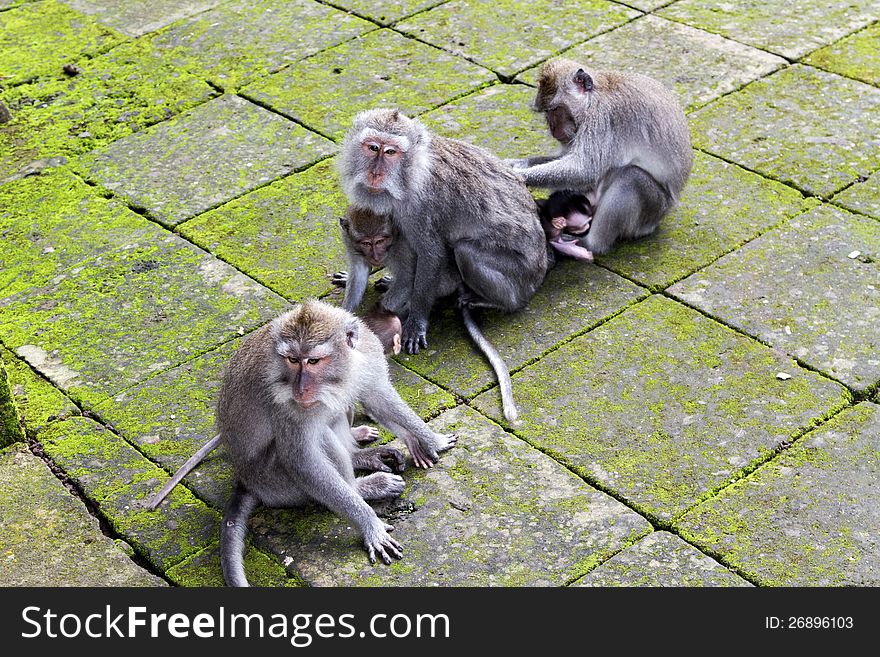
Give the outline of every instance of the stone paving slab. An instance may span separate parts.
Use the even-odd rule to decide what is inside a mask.
[[[671,288],[670,292],[678,298],[763,341],[792,355],[808,365],[832,376],[854,390],[863,391],[880,381],[880,333],[877,329],[880,318],[880,225],[876,221],[825,205],[780,226]],[[856,251],[863,255],[850,257]]]
[[[875,218],[880,219],[880,170],[863,180],[859,180],[833,197],[833,202],[854,211],[870,215]]]
[[[0,13],[0,80],[5,85],[17,84],[40,75],[60,73],[63,65],[77,60],[83,56],[92,56],[108,50],[122,41],[123,37],[114,31],[103,27],[90,18],[53,0],[38,3],[28,4]]]
[[[395,26],[398,30],[468,59],[508,77],[545,59],[557,52],[626,22],[640,15],[638,11],[603,0],[560,0],[500,0],[491,4],[452,0],[433,9],[401,22]]]
[[[812,53],[803,60],[805,63],[877,86],[880,86],[880,50],[877,46],[880,41],[880,24],[875,24],[828,46]]]
[[[817,203],[814,199],[806,199],[794,189],[695,150],[693,169],[678,206],[664,218],[655,233],[642,239],[619,243],[611,253],[597,257],[597,263],[655,291],[662,290],[748,241],[780,222],[805,211]]]
[[[793,185],[812,194],[827,197],[858,178],[880,168],[880,115],[876,110],[880,102],[880,90],[870,85],[805,66],[795,65],[758,81],[691,114],[689,119],[694,145],[759,173]]]
[[[11,88],[3,93],[3,101],[12,114],[14,120],[0,126],[0,185],[7,173],[34,167],[34,159],[67,158],[87,152],[184,111],[209,99],[218,93],[204,82],[162,60],[148,42],[138,40],[120,45],[101,56],[78,62],[80,73],[74,76],[66,75],[59,69],[30,83]]]
[[[417,115],[495,80],[496,76],[489,71],[459,58],[389,30],[377,30],[357,39],[345,43],[298,62],[243,89],[242,94],[338,141],[343,137],[357,112],[374,107],[398,107],[410,116]]]
[[[96,521],[87,511],[84,505],[68,491],[39,458],[29,453],[22,443],[0,452],[0,498],[3,510],[0,522],[0,580],[4,586],[165,586],[164,581],[135,564],[117,543],[102,534]]]
[[[790,59],[796,59],[813,50],[831,43],[880,18],[880,9],[874,0],[852,0],[844,3],[831,0],[803,3],[762,2],[757,0],[680,0],[659,11],[658,14],[781,55]]]
[[[334,158],[320,163],[303,172],[294,174],[252,192],[181,224],[178,229],[181,234],[282,296],[294,300],[323,295],[331,290],[330,276],[335,272],[347,268],[345,253],[340,237],[339,219],[344,213],[347,201],[339,185]]]
[[[639,303],[589,333],[566,344],[512,377],[520,413],[515,433],[649,516],[666,520],[676,516],[770,454],[778,445],[849,403],[850,396],[842,386],[798,366],[788,358],[669,299],[655,296]],[[491,391],[476,398],[474,405],[504,425],[497,393]],[[792,375],[788,381],[776,379],[780,370]]]
[[[217,539],[220,516],[193,496],[185,487],[177,486],[156,511],[149,511],[145,503],[169,478],[168,474],[149,460],[123,439],[87,418],[73,418],[52,425],[40,437],[45,452],[77,485],[91,499],[95,500],[113,528],[154,564],[163,571],[202,549]]]
[[[676,524],[685,537],[719,554],[730,564],[752,575],[763,585],[806,586],[877,586],[880,581],[880,542],[877,531],[880,521],[877,487],[880,464],[877,437],[880,433],[880,407],[871,403],[862,403],[841,413],[828,423],[806,435],[763,467],[689,513]]]
[[[0,307],[0,328],[6,345],[74,399],[92,406],[161,370],[168,369],[271,319],[288,306],[285,301],[229,266],[152,223],[142,238],[58,274],[51,282]]]
[[[403,18],[441,4],[445,0],[334,0],[334,5],[351,11],[383,25],[387,26]]]
[[[351,14],[312,0],[291,0],[281,3],[271,0],[239,1],[225,3],[170,28],[152,38],[154,45],[168,51],[168,57],[177,65],[199,74],[225,90],[230,91],[277,70],[286,65],[375,29],[375,25]]]
[[[11,381],[6,369],[5,362],[0,359],[0,447],[5,447],[14,443],[24,441],[26,437],[21,424],[20,418],[12,388]]]
[[[160,223],[172,226],[246,192],[314,162],[331,153],[334,148],[329,141],[277,115],[236,96],[226,95],[202,105],[173,120],[122,139],[83,157],[79,165],[85,175],[126,199],[133,206],[144,209]]]
[[[12,395],[19,415],[29,436],[34,437],[53,421],[80,414],[80,409],[56,388],[38,375],[25,363],[8,350],[0,346],[0,357],[7,373]]]
[[[255,543],[279,556],[310,585],[354,585],[397,586],[562,585],[588,570],[591,566],[649,531],[649,523],[609,496],[599,493],[557,464],[464,406],[445,413],[430,424],[437,431],[455,431],[459,437],[458,447],[444,454],[438,465],[427,471],[410,468],[403,474],[408,484],[403,497],[383,511],[395,527],[394,535],[404,546],[404,559],[389,566],[371,566],[356,531],[328,512],[260,511],[251,524]]]
[[[660,81],[676,93],[685,109],[689,111],[786,65],[786,61],[782,58],[713,34],[648,14],[560,54],[592,68],[626,71],[648,75]],[[539,66],[522,73],[518,78],[536,86]]]
[[[577,581],[573,586],[592,587],[625,586],[649,586],[678,587],[682,586],[747,587],[751,584],[676,536],[667,532],[659,531],[650,534],[631,547],[618,554]]]
[[[495,347],[511,370],[519,369],[573,334],[582,332],[647,296],[648,292],[614,274],[594,265],[568,260],[552,269],[544,283],[525,309],[511,314],[487,312],[475,316],[485,335]],[[416,355],[399,354],[396,358],[408,368],[464,397],[469,397],[497,381],[489,364],[474,347],[464,328],[460,314],[451,303],[433,313],[427,337],[428,347]],[[514,384],[514,399],[518,397],[518,388]],[[492,394],[498,396],[497,388]]]
[[[137,37],[164,27],[184,18],[197,14],[221,4],[222,0],[61,0],[66,4],[81,12],[93,16],[98,23],[110,27],[128,36]]]
[[[215,544],[169,569],[165,574],[175,585],[191,587],[200,586],[221,587],[225,584],[220,562],[219,544]],[[244,567],[251,587],[295,587],[304,585],[298,578],[288,576],[283,567],[275,559],[247,545],[244,556]]]

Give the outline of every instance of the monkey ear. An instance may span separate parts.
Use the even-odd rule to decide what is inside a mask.
[[[339,223],[342,228],[346,231],[348,231],[349,225],[349,221],[347,217],[344,216],[339,218]]]
[[[345,324],[346,339],[347,343],[350,348],[354,348],[359,335],[359,326],[357,318],[353,318]]]
[[[583,94],[593,90],[593,81],[590,75],[586,73],[583,69],[578,69],[574,77],[574,81]]]

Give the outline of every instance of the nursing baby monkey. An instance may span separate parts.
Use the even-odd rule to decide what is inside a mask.
[[[660,83],[646,76],[607,71],[589,71],[572,60],[556,59],[545,63],[539,74],[535,110],[543,113],[552,135],[561,144],[557,154],[508,161],[530,186],[577,192],[586,196],[592,208],[589,231],[577,241],[590,254],[606,254],[619,238],[637,238],[653,233],[663,216],[676,204],[690,172],[692,161],[689,130],[684,113],[675,96]]]

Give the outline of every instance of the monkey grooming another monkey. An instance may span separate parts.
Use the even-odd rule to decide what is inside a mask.
[[[690,173],[692,158],[689,129],[685,115],[675,95],[654,79],[641,75],[607,71],[590,71],[569,59],[555,59],[544,64],[539,75],[535,109],[545,115],[551,134],[562,145],[558,154],[509,161],[528,185],[556,190],[574,190],[587,196],[594,210],[589,232],[577,241],[588,251],[595,254],[607,253],[619,238],[637,238],[653,233],[661,219],[676,203]]]
[[[569,191],[556,191],[551,194],[549,198],[537,200],[541,222],[548,240],[548,245],[563,254],[578,260],[593,262],[593,254],[578,244],[577,237],[582,236],[589,230],[593,212],[589,201],[584,195]]]
[[[393,528],[380,520],[366,501],[397,496],[403,491],[403,481],[386,462],[402,467],[402,459],[395,449],[380,447],[357,450],[350,430],[352,409],[359,402],[368,414],[405,442],[417,467],[432,467],[442,452],[455,446],[455,435],[434,433],[402,400],[389,382],[387,364],[379,340],[357,317],[343,310],[315,300],[306,300],[248,337],[233,356],[224,377],[217,408],[218,429],[234,465],[237,483],[225,510],[221,526],[221,561],[227,585],[247,586],[243,565],[244,540],[248,519],[257,506],[289,507],[315,501],[353,523],[361,532],[371,563],[378,558],[387,564],[403,555],[401,545],[387,534]],[[354,477],[355,469],[379,470],[366,476]]]

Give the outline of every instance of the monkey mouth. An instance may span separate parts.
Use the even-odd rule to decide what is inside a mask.
[[[315,407],[321,403],[318,399],[298,399],[294,396],[294,401],[301,407],[306,410],[311,409]]]

